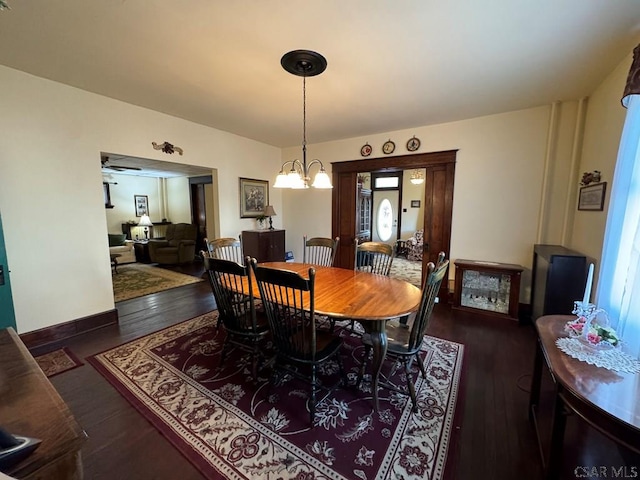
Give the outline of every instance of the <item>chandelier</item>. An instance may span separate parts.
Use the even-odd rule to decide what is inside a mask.
[[[310,167],[316,164],[320,167],[311,186],[315,188],[324,189],[332,188],[331,181],[320,159],[314,159],[307,165],[306,132],[306,77],[319,75],[326,69],[327,63],[326,59],[319,53],[307,50],[295,50],[285,54],[281,59],[281,65],[289,73],[303,77],[303,128],[302,161],[297,159],[283,163],[274,183],[274,188],[283,188],[302,189],[309,188],[310,174]],[[290,164],[290,170],[285,174],[285,169]]]
[[[416,169],[412,171],[410,178],[410,182],[413,184],[418,185],[423,183],[424,181],[424,176],[422,171],[418,169]]]

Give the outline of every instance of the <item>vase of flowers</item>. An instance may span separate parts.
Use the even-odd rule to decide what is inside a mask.
[[[262,230],[266,228],[267,224],[267,216],[260,214],[260,215],[255,216],[258,228],[258,229]]]
[[[588,304],[594,308],[586,308],[578,304],[583,302],[575,302],[576,306],[573,311],[577,316],[577,318],[566,323],[565,330],[570,336],[578,338],[581,342],[590,347],[601,349],[605,349],[619,346],[620,340],[614,329],[610,327],[608,316],[605,310],[601,309],[596,309],[594,305]]]

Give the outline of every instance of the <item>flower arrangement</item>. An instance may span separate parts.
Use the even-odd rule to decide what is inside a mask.
[[[578,319],[567,322],[564,329],[570,336],[579,337],[586,340],[590,344],[596,346],[611,346],[615,347],[619,344],[620,340],[614,329],[608,326],[599,324],[594,317],[588,319],[584,316],[579,316]]]

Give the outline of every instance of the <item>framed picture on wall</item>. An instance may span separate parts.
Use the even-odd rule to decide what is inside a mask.
[[[581,187],[580,189],[578,205],[578,210],[602,211],[603,209],[606,189],[606,182]]]
[[[135,213],[136,217],[140,217],[145,214],[149,215],[148,202],[148,196],[144,195],[134,195]]]
[[[414,208],[419,208],[420,206],[420,200],[411,200],[411,207]]]
[[[240,218],[254,218],[263,214],[265,208],[269,201],[268,181],[239,177]]]

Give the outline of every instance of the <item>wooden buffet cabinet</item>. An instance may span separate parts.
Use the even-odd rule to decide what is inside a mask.
[[[275,230],[248,230],[242,232],[242,238],[243,252],[245,256],[250,256],[256,259],[259,263],[264,262],[276,262],[285,260],[285,230],[273,229]]]
[[[74,418],[68,407],[44,374],[19,337],[12,328],[0,329],[0,399],[0,426],[12,435],[34,438],[42,441],[37,448],[17,464],[2,471],[13,478],[34,480],[55,479],[81,479],[83,476],[80,449],[87,436]]]

